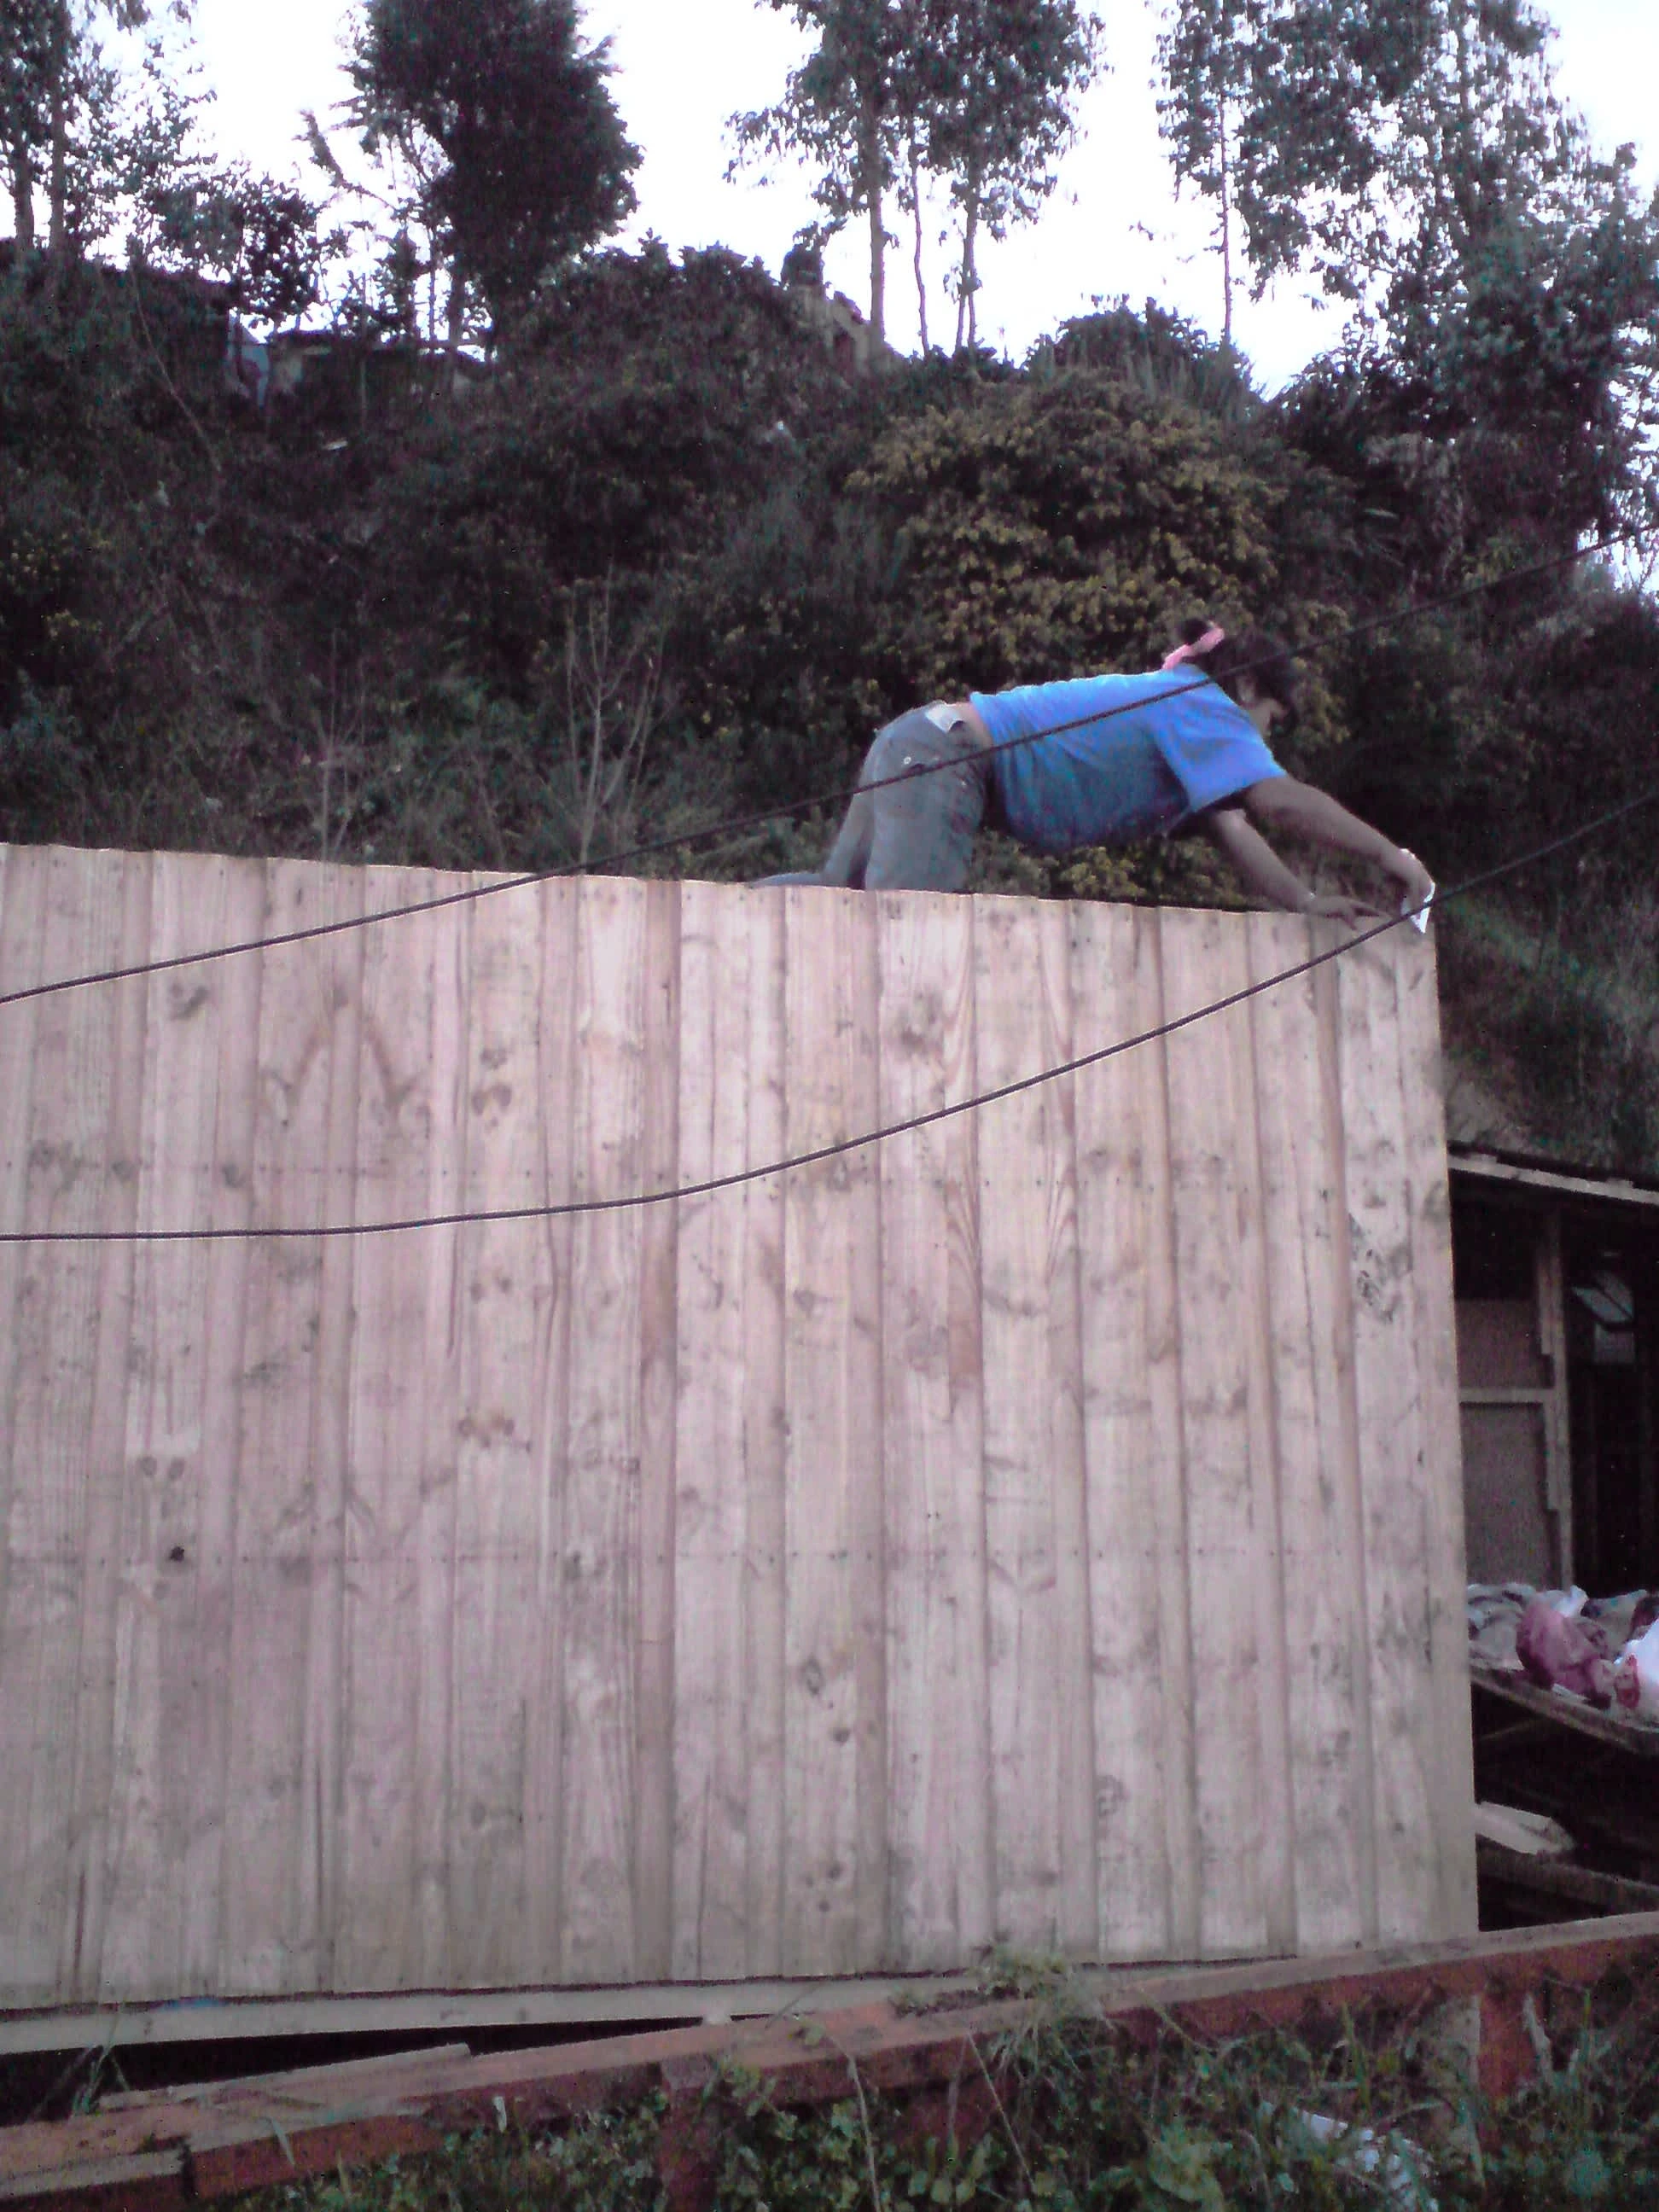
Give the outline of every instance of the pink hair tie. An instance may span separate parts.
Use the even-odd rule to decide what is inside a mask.
[[[1212,651],[1224,640],[1225,631],[1218,626],[1211,626],[1195,641],[1178,647],[1167,655],[1161,664],[1161,671],[1169,671]]]

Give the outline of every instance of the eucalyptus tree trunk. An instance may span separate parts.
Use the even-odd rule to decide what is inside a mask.
[[[914,270],[917,293],[921,349],[924,359],[929,351],[926,285],[923,265],[923,240],[919,149],[913,139],[909,148],[909,181],[914,238]]]
[[[27,149],[16,148],[10,161],[11,186],[15,241],[20,258],[33,254],[36,241],[33,197],[35,179]]]
[[[885,234],[884,216],[879,112],[873,100],[866,100],[864,110],[860,159],[861,193],[868,213],[871,270],[870,321],[873,345],[884,344]]]
[[[69,111],[68,79],[75,39],[69,0],[59,0],[54,10],[51,53],[50,120],[51,131],[49,188],[50,209],[48,245],[54,263],[60,265],[68,243],[68,166]]]
[[[958,275],[957,316],[955,344],[958,353],[965,343],[972,347],[977,341],[976,295],[978,285],[975,255],[981,201],[980,179],[976,173],[969,176],[965,200],[962,257]]]
[[[1218,101],[1219,203],[1220,243],[1223,270],[1224,297],[1223,343],[1231,349],[1232,339],[1233,276],[1232,273],[1231,179],[1229,167],[1226,105],[1224,96]]]

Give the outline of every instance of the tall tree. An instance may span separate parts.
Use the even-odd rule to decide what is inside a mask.
[[[885,197],[897,173],[904,113],[912,101],[918,43],[925,25],[925,0],[766,0],[766,4],[792,15],[801,29],[816,33],[817,42],[805,61],[788,76],[783,99],[770,107],[731,118],[738,149],[734,167],[746,160],[797,153],[815,165],[820,173],[813,193],[832,231],[860,216],[869,229],[870,324],[878,343],[885,338]]]
[[[1160,51],[1166,83],[1159,113],[1177,172],[1218,204],[1224,251],[1242,250],[1258,293],[1278,274],[1309,270],[1328,294],[1356,305],[1352,339],[1385,375],[1413,428],[1444,439],[1478,424],[1509,437],[1511,477],[1522,436],[1553,441],[1537,489],[1563,528],[1582,528],[1630,488],[1645,430],[1641,409],[1659,293],[1659,221],[1632,195],[1630,157],[1599,160],[1581,121],[1559,99],[1547,58],[1550,27],[1531,0],[1404,0],[1381,9],[1347,0],[1176,0]]]
[[[34,199],[42,160],[51,145],[49,88],[58,20],[57,0],[10,0],[0,15],[0,151],[3,152],[17,242],[24,252],[33,250],[36,235]]]
[[[871,325],[878,338],[885,337],[885,195],[893,188],[912,219],[921,317],[926,344],[926,305],[921,271],[923,175],[945,179],[962,222],[957,343],[974,341],[977,243],[982,229],[997,237],[1036,214],[1054,185],[1054,165],[1073,134],[1072,102],[1093,76],[1102,26],[1073,0],[765,0],[817,35],[817,46],[788,78],[783,99],[768,109],[733,118],[738,159],[797,153],[818,168],[814,193],[831,230],[861,217],[869,229]]]
[[[608,42],[583,46],[574,0],[368,0],[349,66],[355,89],[352,114],[371,153],[393,143],[411,162],[423,220],[450,261],[449,328],[452,343],[459,343],[471,298],[482,304],[495,326],[525,306],[539,283],[562,264],[614,231],[636,204],[630,179],[641,155],[628,140],[610,91]]]
[[[0,150],[7,168],[17,240],[28,251],[36,240],[35,195],[44,185],[48,196],[50,249],[57,256],[88,243],[87,209],[119,194],[129,171],[142,167],[154,120],[144,114],[119,116],[120,77],[106,63],[97,41],[100,24],[133,32],[162,14],[181,22],[189,21],[189,0],[170,0],[162,7],[146,0],[5,0],[0,9]]]
[[[981,231],[1000,241],[1014,225],[1034,220],[1054,188],[1059,159],[1074,137],[1073,104],[1093,79],[1099,64],[1103,23],[1073,0],[930,0],[926,62],[921,76],[927,166],[947,179],[961,224],[961,252],[955,284],[957,303],[957,347],[977,343],[978,246]]]

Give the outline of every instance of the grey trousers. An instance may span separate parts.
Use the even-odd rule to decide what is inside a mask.
[[[883,788],[858,790],[821,870],[775,875],[761,880],[772,884],[819,884],[856,888],[959,890],[967,878],[974,842],[987,805],[989,762],[967,724],[949,721],[942,706],[913,709],[884,727],[872,744],[860,772],[860,786],[878,783]]]

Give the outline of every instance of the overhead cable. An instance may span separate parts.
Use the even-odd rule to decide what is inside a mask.
[[[18,1231],[0,1232],[0,1245],[164,1243],[356,1237],[479,1225],[547,1221],[686,1202],[811,1166],[1000,1103],[1179,1033],[1322,967],[1411,921],[1409,914],[1385,919],[1289,967],[1146,1030],[967,1097],[764,1164],[653,1191],[512,1207],[459,1211],[366,1223],[81,1231]],[[1658,784],[1541,846],[1435,892],[1437,908],[1580,843],[1659,800]]]
[[[727,842],[785,817],[803,814],[957,765],[942,760],[726,819],[700,830],[654,838],[584,861],[526,872],[374,910],[217,945],[48,980],[0,993],[0,1008],[79,988],[125,981],[242,955],[319,939],[574,876],[612,872],[641,860]],[[1510,585],[1534,579],[1653,533],[1659,526],[1632,526],[1579,549],[1509,570],[1410,605],[1351,623],[1330,636],[1291,648],[1306,656],[1328,652],[1380,629],[1418,620]],[[1171,697],[1210,681],[1200,673],[1192,683],[981,748],[981,757],[1018,749],[1043,738],[1134,711],[1152,696]],[[1279,657],[1276,653],[1239,663],[1234,673],[1243,673]]]

